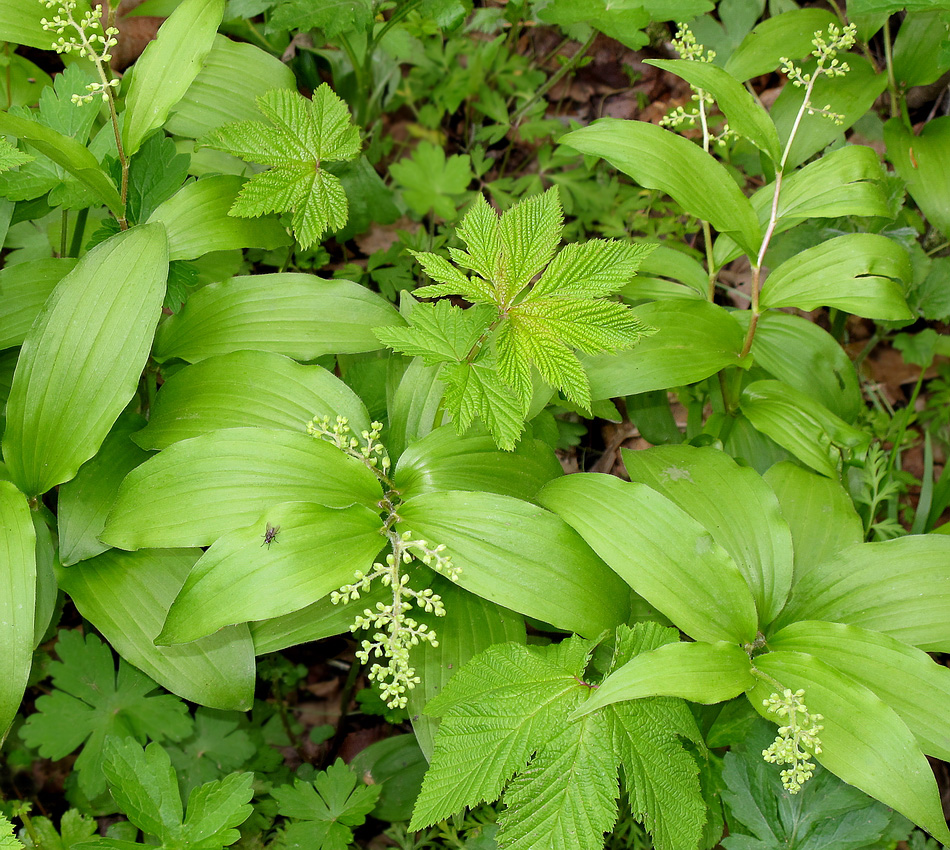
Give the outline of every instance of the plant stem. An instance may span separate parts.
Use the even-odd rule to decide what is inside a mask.
[[[87,207],[78,212],[75,223],[71,242],[69,247],[67,256],[74,257],[78,257],[81,250],[82,241],[85,231],[89,210]]]
[[[890,31],[888,24],[890,22],[886,20],[882,28],[884,44],[888,86],[890,113],[891,117],[896,117],[899,113],[897,94],[897,85],[893,65],[892,45]]]
[[[61,210],[61,227],[60,250],[59,254],[60,258],[65,257],[67,252],[68,213],[66,209]]]
[[[512,126],[517,126],[528,110],[565,76],[574,70],[583,57],[593,44],[598,32],[594,30],[589,38],[569,60],[538,89],[532,97],[515,112],[511,119]]]

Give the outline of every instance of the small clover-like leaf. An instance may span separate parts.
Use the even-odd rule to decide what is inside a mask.
[[[325,161],[353,160],[360,152],[359,131],[352,123],[346,106],[325,83],[315,90],[311,102],[296,92],[283,89],[272,90],[259,97],[258,107],[271,123],[248,121],[229,124],[215,130],[202,140],[202,144],[225,151],[248,161],[271,166],[270,170],[251,177],[240,192],[229,214],[241,217],[253,217],[273,212],[293,211],[292,225],[297,240],[303,248],[309,247],[329,230],[339,230],[347,223],[348,205],[345,192],[339,180],[321,167]]]

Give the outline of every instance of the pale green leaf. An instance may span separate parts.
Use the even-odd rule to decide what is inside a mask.
[[[498,217],[483,195],[479,193],[476,199],[469,208],[457,228],[457,234],[467,246],[467,252],[456,251],[452,252],[453,259],[461,265],[474,271],[485,280],[493,280],[496,275],[501,248]]]
[[[482,336],[488,329],[495,314],[494,310],[486,305],[479,305],[465,310],[445,300],[434,303],[417,303],[412,311],[410,327],[375,327],[374,332],[380,341],[397,352],[411,356],[420,356],[428,367],[443,362],[451,363],[463,361],[472,354]]]
[[[438,375],[445,385],[445,406],[451,414],[458,434],[465,434],[477,416],[488,429],[499,447],[508,450],[513,449],[524,427],[523,420],[524,408],[500,378],[491,361],[483,357],[479,362],[446,364]]]
[[[523,200],[502,214],[498,224],[499,244],[501,251],[497,274],[494,280],[500,301],[508,304],[553,257],[560,241],[563,224],[563,217],[557,188],[553,187],[543,194]]]
[[[19,150],[4,139],[0,139],[0,172],[7,171],[20,165],[33,161],[35,157]]]
[[[570,243],[555,255],[539,279],[524,298],[525,302],[556,294],[586,295],[593,297],[603,296],[619,289],[633,278],[644,259],[654,252],[654,245],[629,243],[621,240],[589,240],[582,243]]]

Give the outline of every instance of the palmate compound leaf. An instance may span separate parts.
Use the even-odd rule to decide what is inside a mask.
[[[42,756],[56,760],[64,757],[86,743],[74,766],[79,772],[79,787],[90,799],[102,793],[106,786],[103,770],[103,744],[106,736],[132,737],[143,743],[147,737],[157,741],[183,739],[192,731],[192,723],[184,703],[176,697],[167,694],[153,695],[156,683],[121,659],[117,675],[111,650],[94,635],[83,637],[76,631],[62,631],[55,648],[60,660],[49,665],[55,691],[36,700],[37,712],[29,717],[20,735],[29,746],[38,748]]]
[[[457,267],[436,254],[418,252],[414,255],[435,283],[415,291],[421,297],[461,296],[473,304],[493,308],[494,314],[478,313],[478,323],[459,308],[414,309],[410,327],[376,334],[386,345],[402,353],[424,357],[427,364],[448,363],[439,376],[448,386],[445,401],[461,434],[476,415],[485,422],[499,446],[509,449],[517,438],[533,392],[532,369],[536,369],[545,381],[585,409],[592,403],[589,382],[574,350],[590,353],[614,352],[629,348],[651,332],[626,306],[607,297],[628,282],[652,247],[602,239],[568,246],[557,253],[563,222],[556,186],[539,196],[525,200],[498,217],[482,196],[468,210],[457,230],[468,250],[449,249]],[[446,339],[457,340],[462,325],[472,332],[462,339],[473,343],[462,357],[462,345],[446,345]]]
[[[296,239],[303,249],[309,247],[328,230],[339,230],[346,224],[348,208],[345,192],[339,179],[321,168],[323,161],[352,160],[360,153],[359,130],[351,121],[346,106],[325,83],[315,89],[311,102],[295,91],[275,89],[258,97],[258,106],[271,123],[245,121],[226,125],[213,131],[201,141],[203,145],[223,150],[248,161],[270,166],[270,170],[251,177],[239,194],[229,213],[233,216],[250,217],[289,210],[293,212],[292,224]]]
[[[410,830],[438,822],[465,806],[495,800],[504,792],[505,809],[497,839],[502,850],[596,850],[603,846],[602,834],[612,828],[617,815],[617,767],[622,765],[633,812],[648,826],[658,850],[694,850],[705,820],[695,761],[683,748],[677,736],[702,741],[687,707],[680,699],[656,698],[637,700],[587,715],[593,722],[578,724],[567,719],[592,688],[582,678],[594,643],[574,637],[558,645],[540,648],[511,643],[493,646],[467,663],[427,707],[425,713],[442,716],[432,763],[417,801]],[[676,639],[676,631],[651,624],[618,630],[612,669],[637,654]]]

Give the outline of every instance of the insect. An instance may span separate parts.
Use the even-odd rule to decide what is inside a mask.
[[[276,541],[278,533],[281,525],[273,526],[268,522],[266,528],[263,538],[262,546],[267,545],[268,549],[269,549],[272,543]]]

